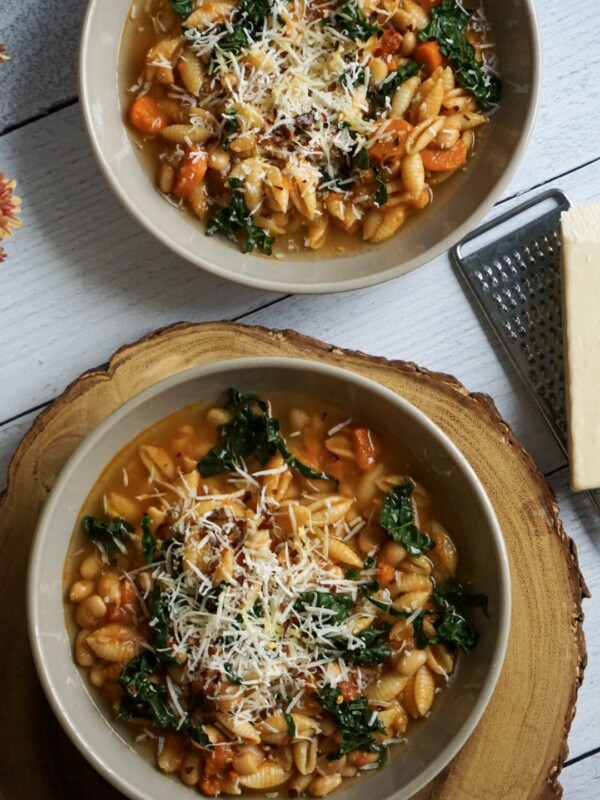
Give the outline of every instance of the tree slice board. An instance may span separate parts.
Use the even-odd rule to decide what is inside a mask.
[[[0,800],[70,800],[83,794],[87,800],[116,800],[121,796],[100,778],[80,755],[62,731],[42,693],[29,650],[25,616],[25,589],[28,554],[40,510],[63,464],[90,430],[124,401],[160,379],[199,364],[244,356],[285,356],[326,362],[363,374],[401,395],[428,415],[462,450],[481,480],[493,504],[507,544],[513,583],[512,624],[507,656],[495,694],[480,724],[461,752],[439,776],[417,795],[418,800],[549,800],[563,795],[557,778],[567,753],[566,742],[586,661],[581,600],[588,593],[579,570],[575,546],[562,529],[555,499],[544,479],[487,396],[469,393],[455,378],[425,370],[415,365],[342,350],[298,334],[226,323],[180,324],[157,332],[119,350],[105,367],[85,373],[37,418],[19,446],[10,465],[8,488],[0,503],[0,562],[4,568],[0,591],[0,684],[3,694],[3,745],[0,761]]]

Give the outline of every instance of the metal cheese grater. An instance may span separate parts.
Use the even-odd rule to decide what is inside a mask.
[[[451,250],[453,260],[466,281],[516,369],[535,400],[564,452],[568,455],[568,448],[562,324],[560,214],[571,205],[565,194],[554,189],[544,193],[498,217],[474,231]],[[600,490],[588,493],[600,514]]]

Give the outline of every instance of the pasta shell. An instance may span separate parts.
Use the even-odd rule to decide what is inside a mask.
[[[274,165],[269,165],[266,169],[266,176],[265,189],[268,200],[273,210],[285,213],[288,211],[290,200],[290,195],[287,181],[278,167]]]
[[[223,582],[234,584],[235,558],[232,550],[226,550],[222,552],[221,559],[212,576],[212,580],[213,586],[217,586]]]
[[[390,116],[396,118],[400,118],[404,116],[412,101],[420,84],[420,80],[418,76],[413,76],[402,83],[395,91],[392,97]]]
[[[432,672],[445,677],[451,673],[454,665],[452,656],[443,645],[431,645],[427,647],[427,665]]]
[[[401,571],[397,576],[394,585],[398,592],[399,593],[407,593],[417,591],[431,592],[432,587],[431,580],[428,576],[418,573],[406,573]]]
[[[349,545],[334,538],[330,538],[328,546],[329,552],[329,558],[335,562],[341,562],[344,564],[358,568],[362,568],[363,564],[363,560]]]
[[[142,639],[139,633],[133,628],[115,623],[112,623],[96,630],[88,637],[86,641],[91,650],[99,657],[107,661],[121,663],[128,662],[142,651]]]
[[[394,672],[389,672],[368,686],[365,692],[368,698],[375,702],[386,702],[392,700],[398,696],[403,689],[407,682],[407,678]]]
[[[261,736],[257,729],[249,721],[237,719],[234,715],[222,712],[216,712],[215,717],[216,721],[224,728],[228,731],[250,743],[257,744],[261,741]]]
[[[430,591],[412,591],[404,594],[394,601],[392,605],[396,610],[400,610],[406,612],[412,612],[424,607],[430,596]]]
[[[445,91],[443,81],[439,80],[434,83],[431,89],[426,95],[419,106],[418,113],[418,123],[439,115]]]
[[[157,447],[149,445],[142,445],[139,449],[139,455],[142,462],[151,475],[157,475],[162,478],[164,476],[171,480],[175,479],[176,473],[175,464],[165,449],[161,447]]]
[[[292,748],[290,745],[284,745],[277,748],[275,752],[275,759],[280,766],[287,772],[291,772],[294,766]]]
[[[435,543],[435,547],[430,551],[429,555],[434,567],[434,577],[438,580],[447,580],[455,576],[458,565],[458,554],[453,542],[445,528],[437,522],[433,522],[430,531],[430,536]]]
[[[112,517],[120,517],[127,520],[132,520],[136,519],[140,516],[141,508],[138,502],[128,497],[126,497],[116,492],[110,491],[104,497],[104,509],[107,516]]]
[[[432,673],[426,665],[423,665],[417,672],[414,678],[415,705],[418,711],[420,716],[424,716],[428,713],[432,706],[435,694],[435,681]]]
[[[403,158],[401,164],[401,172],[402,180],[407,191],[412,198],[418,196],[423,189],[425,184],[425,171],[421,157],[419,153],[414,153]]]
[[[308,775],[314,771],[316,767],[318,746],[316,740],[296,742],[293,746],[293,755],[294,763],[298,771],[303,775]]]
[[[168,774],[179,770],[181,766],[183,758],[183,749],[178,739],[171,734],[167,734],[163,740],[162,748],[157,754],[157,764],[162,771]]]
[[[429,19],[428,15],[422,7],[411,0],[404,0],[401,7],[393,16],[393,21],[402,32],[417,30],[424,28],[428,25]]]
[[[442,116],[438,116],[432,118],[423,120],[409,133],[406,139],[406,151],[408,155],[419,152],[429,145],[433,141],[445,124],[446,117]]]
[[[272,744],[283,744],[289,742],[290,738],[287,722],[282,712],[268,717],[258,724],[262,741]]]
[[[339,522],[344,518],[350,509],[354,499],[333,495],[328,497],[318,500],[308,506],[310,512],[313,525],[321,527]]]
[[[403,205],[398,205],[391,208],[383,209],[373,209],[367,214],[363,228],[363,239],[375,243],[379,243],[386,240],[396,233],[403,224],[406,216],[406,212]]]
[[[192,12],[183,22],[183,26],[188,29],[193,28],[204,27],[214,22],[221,22],[227,18],[232,13],[232,6],[225,3],[204,3],[201,7]]]
[[[186,50],[178,62],[177,67],[184,85],[188,92],[196,97],[200,95],[206,71],[206,67],[192,51]]]
[[[242,786],[253,789],[266,789],[281,785],[289,779],[292,773],[283,769],[282,765],[272,762],[264,761],[259,767],[257,771],[254,775],[240,776],[239,781]]]
[[[290,192],[290,198],[293,203],[301,214],[309,220],[313,219],[318,209],[316,192],[320,179],[320,174],[317,169],[307,164],[300,164],[288,167],[286,171],[291,183]]]
[[[329,215],[323,213],[319,216],[317,216],[309,227],[305,241],[306,246],[313,250],[320,249],[325,243],[327,236],[329,221]]]
[[[401,707],[398,701],[394,701],[388,708],[384,709],[378,713],[378,717],[386,729],[386,733],[388,736],[392,736],[392,727],[397,717],[401,711]]]
[[[174,124],[165,127],[160,132],[162,136],[168,140],[181,144],[198,143],[205,141],[214,135],[214,131],[202,125],[182,124]]]
[[[290,798],[291,796],[297,797],[302,794],[307,788],[313,779],[313,775],[309,774],[305,775],[299,772],[291,778],[288,788]]]

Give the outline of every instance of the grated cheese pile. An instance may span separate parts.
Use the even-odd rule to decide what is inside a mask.
[[[280,505],[256,479],[262,475],[282,473],[282,468],[250,474],[240,468],[228,478],[237,488],[226,494],[197,493],[184,483],[162,485],[158,501],[168,513],[174,538],[163,560],[154,566],[152,571],[167,605],[171,631],[170,651],[184,666],[184,682],[201,681],[203,694],[209,699],[234,701],[233,713],[240,720],[255,722],[278,709],[292,710],[304,693],[351,678],[361,689],[375,673],[373,669],[347,665],[340,656],[340,642],[347,650],[365,647],[364,641],[355,635],[356,626],[368,627],[375,617],[374,608],[360,593],[360,586],[373,580],[374,570],[363,570],[357,579],[346,579],[343,570],[327,559],[328,539],[332,528],[297,524],[292,505]],[[334,612],[305,600],[298,614],[298,593],[314,591],[348,595],[353,601],[348,617],[339,624],[332,621]],[[219,580],[219,566],[228,550],[234,555],[234,565],[228,582]],[[365,521],[358,517],[351,527],[342,520],[337,534],[347,538],[357,534]],[[287,516],[292,530],[286,538],[276,533],[280,517]],[[177,688],[174,684],[169,688],[175,710]],[[313,498],[305,497],[300,502],[313,502]]]
[[[255,133],[260,133],[260,142],[266,153],[281,158],[303,159],[320,164],[332,164],[342,156],[355,154],[373,134],[377,126],[376,121],[363,119],[368,110],[367,91],[369,80],[368,61],[371,54],[366,42],[356,41],[333,27],[331,21],[340,5],[335,1],[312,5],[299,0],[273,0],[271,11],[260,30],[247,34],[248,44],[242,57],[222,50],[219,43],[235,29],[230,20],[223,31],[221,24],[213,23],[207,27],[190,29],[184,34],[199,57],[211,57],[215,66],[210,95],[202,101],[204,107],[217,107],[223,104],[221,81],[226,75],[228,101],[256,110],[266,125],[257,126]],[[245,24],[242,19],[235,19],[235,27]],[[346,74],[348,79],[340,81],[340,76]],[[301,133],[292,133],[299,125]]]

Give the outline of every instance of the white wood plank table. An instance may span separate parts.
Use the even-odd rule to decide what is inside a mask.
[[[557,492],[565,528],[577,543],[582,571],[594,596],[584,604],[589,662],[569,740],[570,753],[561,778],[568,800],[593,800],[600,797],[600,519],[586,496],[569,492],[566,460],[494,337],[463,290],[445,255],[412,273],[380,287],[344,295],[313,297],[286,297],[251,290],[218,280],[172,255],[126,215],[99,175],[81,124],[77,98],[76,65],[77,38],[84,11],[83,0],[6,0],[0,3],[0,41],[4,41],[13,59],[0,67],[0,171],[18,180],[25,226],[7,245],[8,260],[0,266],[0,489],[5,485],[6,467],[19,440],[38,412],[83,371],[104,362],[117,347],[165,324],[181,320],[230,319],[276,327],[290,327],[335,344],[393,358],[413,360],[431,369],[455,374],[470,390],[488,392]],[[600,199],[600,14],[595,0],[579,0],[575,10],[561,0],[537,0],[545,59],[541,105],[534,133],[522,165],[493,215],[544,188],[559,187],[577,204]]]

